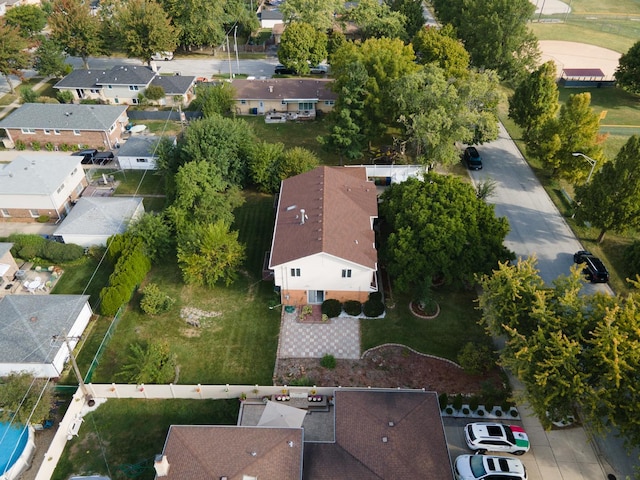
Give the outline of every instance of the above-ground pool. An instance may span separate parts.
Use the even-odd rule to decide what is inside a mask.
[[[5,479],[12,479],[16,478],[29,466],[31,456],[35,448],[33,437],[33,433],[31,429],[22,425],[11,425],[8,423],[0,423],[0,478]]]

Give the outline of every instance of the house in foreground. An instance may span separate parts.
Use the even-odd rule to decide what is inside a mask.
[[[81,194],[88,182],[81,164],[81,157],[66,154],[56,155],[43,155],[33,153],[22,155],[0,168],[0,221],[5,222],[12,221],[33,222],[42,216],[49,217],[49,221],[57,221],[64,217],[71,209],[72,205]]]
[[[139,65],[118,65],[108,69],[76,69],[57,83],[54,87],[61,91],[68,91],[72,93],[75,101],[86,99],[99,100],[106,103],[123,105],[136,104],[140,103],[140,95],[143,95],[149,86],[160,86],[164,91],[164,97],[159,100],[151,102],[160,105],[188,105],[194,95],[195,76],[167,75],[160,75],[155,68]]]
[[[272,272],[275,284],[280,291],[282,303],[288,305],[319,304],[328,299],[366,301],[370,293],[378,291],[377,270],[377,252],[375,244],[374,223],[378,215],[376,186],[368,179],[365,167],[353,168],[323,166],[282,181],[277,207],[276,218],[268,268]]]
[[[68,350],[62,335],[67,335],[71,348],[75,347],[86,328],[92,315],[88,295],[7,295],[0,302],[0,376],[6,376],[12,372],[31,372],[35,377],[48,378],[55,378],[59,377],[69,356]]]
[[[282,426],[245,426],[241,418],[238,426],[172,426],[169,431],[162,454],[157,458],[155,466],[158,480],[206,478],[236,480],[258,479],[263,480],[299,479],[314,480],[356,479],[360,480],[401,479],[425,479],[454,480],[437,398],[435,392],[387,390],[335,390],[334,405],[326,412],[313,412],[312,421],[325,424],[320,429],[333,432],[331,438],[321,442],[306,442],[307,419],[301,427],[287,425],[286,413],[282,418]],[[324,415],[324,420],[317,419]]]
[[[294,115],[300,119],[315,118],[319,112],[328,113],[333,109],[337,95],[330,88],[332,80],[328,79],[294,78],[280,78],[276,79],[236,79],[231,82],[235,93],[235,112],[240,115],[279,113]]]
[[[131,222],[140,218],[144,213],[143,201],[142,197],[83,197],[79,199],[54,233],[54,238],[66,243],[72,243],[85,247],[89,247],[94,245],[105,246],[109,237],[116,234],[124,233]]]
[[[13,148],[19,141],[32,148],[37,144],[42,149],[50,147],[54,150],[84,146],[102,150],[106,149],[110,150],[120,143],[125,128],[129,122],[125,106],[96,105],[54,104],[26,103],[0,121],[0,128],[6,131],[7,140],[4,145],[8,148]]]

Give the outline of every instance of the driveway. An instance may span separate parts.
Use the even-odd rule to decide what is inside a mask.
[[[583,248],[562,216],[549,197],[504,127],[500,124],[499,138],[495,141],[478,147],[483,159],[483,170],[469,172],[474,183],[490,179],[497,181],[494,195],[487,200],[495,205],[496,215],[506,217],[509,221],[511,229],[505,240],[506,246],[515,252],[517,258],[526,258],[535,254],[537,258],[541,277],[549,286],[557,276],[569,274],[574,252]],[[587,294],[598,292],[613,294],[607,284],[586,284],[582,291]]]

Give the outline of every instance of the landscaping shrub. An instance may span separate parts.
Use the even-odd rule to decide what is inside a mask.
[[[470,409],[467,407],[465,407],[462,409],[462,413],[465,415],[469,415],[470,413]]]
[[[146,89],[144,93],[144,97],[145,97],[149,100],[156,101],[154,100],[159,100],[165,97],[165,92],[162,86],[156,85],[149,85]]]
[[[16,140],[15,145],[15,149],[19,151],[22,151],[26,149],[26,144],[24,141],[20,140]]]
[[[31,147],[34,151],[38,151],[41,149],[41,145],[39,141],[35,141],[31,142]]]
[[[175,302],[176,301],[161,291],[157,284],[150,283],[142,289],[142,298],[140,302],[140,307],[143,312],[150,315],[154,315],[168,311]]]
[[[348,315],[353,316],[359,316],[362,312],[362,303],[356,300],[347,300],[343,305],[344,310]]]
[[[55,147],[53,143],[51,142],[46,142],[44,146],[45,150],[50,151],[54,151]]]
[[[330,354],[325,354],[322,358],[320,363],[322,367],[330,369],[334,369],[336,366],[336,360],[334,356]]]
[[[56,98],[62,103],[67,104],[73,103],[73,98],[74,100],[73,94],[71,91],[67,90],[61,90],[56,94]]]
[[[474,395],[469,400],[469,407],[472,411],[476,411],[478,409],[479,403],[479,399],[478,397]]]
[[[342,305],[340,301],[336,299],[326,299],[322,304],[321,309],[322,313],[327,315],[330,318],[334,318],[339,316],[342,310]]]
[[[31,87],[26,86],[22,86],[19,90],[20,97],[22,103],[36,103],[38,99],[38,93],[34,91]]]
[[[463,398],[461,394],[457,394],[454,398],[452,404],[453,408],[457,410],[460,410],[462,406],[463,402]]]
[[[306,376],[302,377],[299,377],[301,378],[291,380],[289,384],[291,386],[313,386],[315,382],[310,378]]]
[[[65,244],[49,240],[43,246],[39,256],[52,262],[53,263],[63,263],[75,261],[84,255],[84,247],[74,244]]]
[[[50,218],[50,216],[48,215],[41,215],[35,220],[39,223],[45,223],[49,222]]]
[[[474,375],[479,375],[485,373],[495,366],[495,359],[493,353],[487,344],[480,344],[472,342],[469,342],[463,346],[458,355],[458,362],[465,372]]]
[[[380,292],[374,292],[369,295],[369,299],[364,303],[363,308],[363,312],[366,317],[373,318],[381,316],[384,312],[384,305],[382,301],[382,296]]]
[[[8,241],[13,243],[12,250],[12,256],[27,260],[33,259],[38,256],[47,240],[39,235],[15,233],[9,236]]]
[[[448,403],[448,396],[446,393],[442,393],[438,396],[439,406],[441,411],[443,410],[447,407]]]

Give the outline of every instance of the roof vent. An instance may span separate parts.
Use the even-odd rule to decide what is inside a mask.
[[[382,436],[382,442],[384,443],[388,443],[388,437],[384,436],[383,438]]]
[[[289,441],[287,442],[289,447],[292,448],[293,448],[294,444],[294,442],[293,441]]]
[[[37,322],[38,318],[37,316],[32,316],[31,318],[30,316],[30,321],[33,323]]]
[[[286,211],[290,211],[296,208],[296,205],[291,205],[287,207],[286,210]]]
[[[300,209],[300,213],[301,225],[305,224],[305,221],[308,220],[308,217],[305,212],[305,209]]]
[[[388,423],[389,427],[394,427],[395,425],[396,424],[392,421],[389,421]]]
[[[274,86],[270,85],[268,87],[270,93],[273,93],[273,87]]]
[[[251,454],[251,456],[255,457],[257,456],[257,452],[253,451],[249,453]]]

